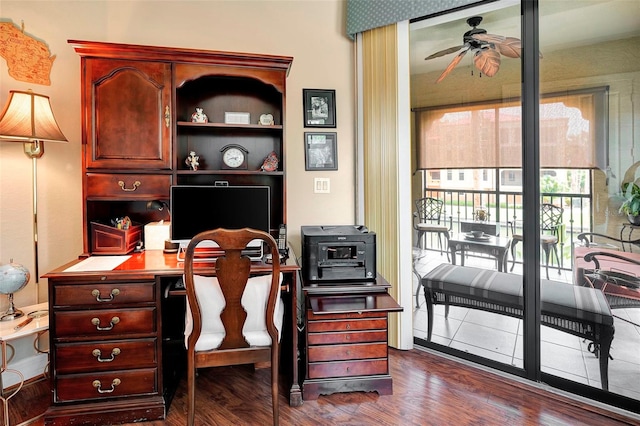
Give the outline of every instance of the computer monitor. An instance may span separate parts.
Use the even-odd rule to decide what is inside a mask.
[[[175,242],[182,242],[187,241],[202,231],[219,228],[238,229],[246,227],[270,232],[270,186],[220,186],[198,185],[176,185],[171,187],[170,209],[171,213],[171,239]]]

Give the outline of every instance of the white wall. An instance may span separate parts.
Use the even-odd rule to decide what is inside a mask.
[[[45,42],[55,57],[51,75],[51,87],[19,82],[8,75],[6,62],[0,59],[0,104],[5,105],[9,90],[32,90],[50,96],[53,109],[62,131],[69,140],[68,144],[47,143],[45,154],[38,162],[39,267],[42,274],[75,258],[82,251],[80,58],[66,41],[70,39],[284,55],[295,57],[287,82],[287,111],[286,148],[288,223],[289,238],[299,256],[301,225],[332,224],[353,224],[355,216],[355,171],[354,43],[344,34],[345,4],[343,0],[265,1],[228,0],[224,1],[12,1],[0,0],[0,19],[24,26],[26,33]],[[31,218],[31,161],[22,153],[22,144],[0,142],[0,263],[7,263],[11,258],[34,270]],[[336,89],[339,171],[307,172],[304,168],[303,132],[328,130],[303,128],[302,88]],[[17,306],[46,301],[46,282],[41,282],[39,293],[33,283],[16,295]],[[331,194],[314,194],[313,177],[331,177]],[[0,309],[5,309],[6,301],[0,300]]]

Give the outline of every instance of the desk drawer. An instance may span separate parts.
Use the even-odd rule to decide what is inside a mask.
[[[309,333],[307,338],[309,345],[328,344],[354,343],[377,342],[387,342],[387,329],[382,330],[346,332],[326,333]]]
[[[334,319],[352,319],[375,318],[387,318],[387,312],[378,312],[380,311],[371,312],[335,313],[326,313],[318,314],[314,313],[312,309],[307,309],[307,318],[309,321],[316,320],[322,321]]]
[[[157,340],[151,337],[150,339],[105,341],[86,343],[56,344],[55,348],[56,372],[62,374],[128,369],[148,367],[156,367],[158,362],[157,349]]]
[[[168,199],[170,196],[170,188],[172,183],[172,179],[171,175],[118,174],[86,173],[85,197],[90,199],[103,198],[132,199]]]
[[[328,362],[309,363],[308,368],[308,373],[309,379],[318,379],[334,377],[344,377],[388,374],[388,360],[385,358],[383,359],[364,360],[350,361]]]
[[[365,330],[386,330],[387,324],[386,313],[384,318],[357,319],[341,321],[337,320],[333,321],[309,321],[308,326],[308,333],[321,332],[331,332]]]
[[[56,381],[55,402],[64,402],[78,400],[86,400],[154,394],[158,392],[157,368],[144,369],[75,375],[58,375]]]
[[[71,285],[56,285],[54,288],[54,304],[56,307],[67,306],[72,307],[76,306],[85,307],[108,307],[109,305],[127,303],[153,303],[155,300],[155,282],[132,283],[123,282],[121,283],[95,283]]]
[[[86,311],[54,311],[55,337],[60,338],[72,337],[76,338],[87,337],[112,337],[127,335],[156,333],[156,308],[151,306],[146,308],[116,309],[110,309]]]
[[[348,360],[358,360],[376,358],[387,358],[387,342],[382,343],[366,344],[334,345],[309,346],[308,350],[308,356],[309,362]]]

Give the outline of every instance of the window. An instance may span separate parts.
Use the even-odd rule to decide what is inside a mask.
[[[461,106],[446,106],[415,109],[419,168],[424,169],[458,168],[462,165],[473,168],[521,168],[521,108],[518,100],[507,100],[475,103]],[[605,124],[608,120],[607,87],[551,94],[542,97],[540,103],[540,140],[541,166],[547,168],[598,168],[604,170],[608,167],[608,139]],[[456,141],[455,150],[451,146],[452,134]]]

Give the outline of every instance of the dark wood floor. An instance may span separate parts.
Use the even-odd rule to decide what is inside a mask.
[[[305,401],[301,407],[291,408],[282,386],[280,401],[280,421],[282,425],[535,425],[623,425],[640,423],[613,413],[608,413],[515,381],[510,380],[433,354],[417,350],[401,351],[390,349],[391,374],[394,380],[394,395],[381,397],[376,393],[348,393],[323,396],[314,401]],[[271,423],[269,369],[254,369],[242,367],[210,369],[200,372],[198,387],[196,425],[265,425]],[[10,403],[11,426],[45,411],[49,396],[46,382],[42,381],[26,386]],[[186,417],[186,380],[180,383],[165,421],[135,423],[146,426],[184,426]],[[36,426],[43,425],[41,418],[29,423]]]

